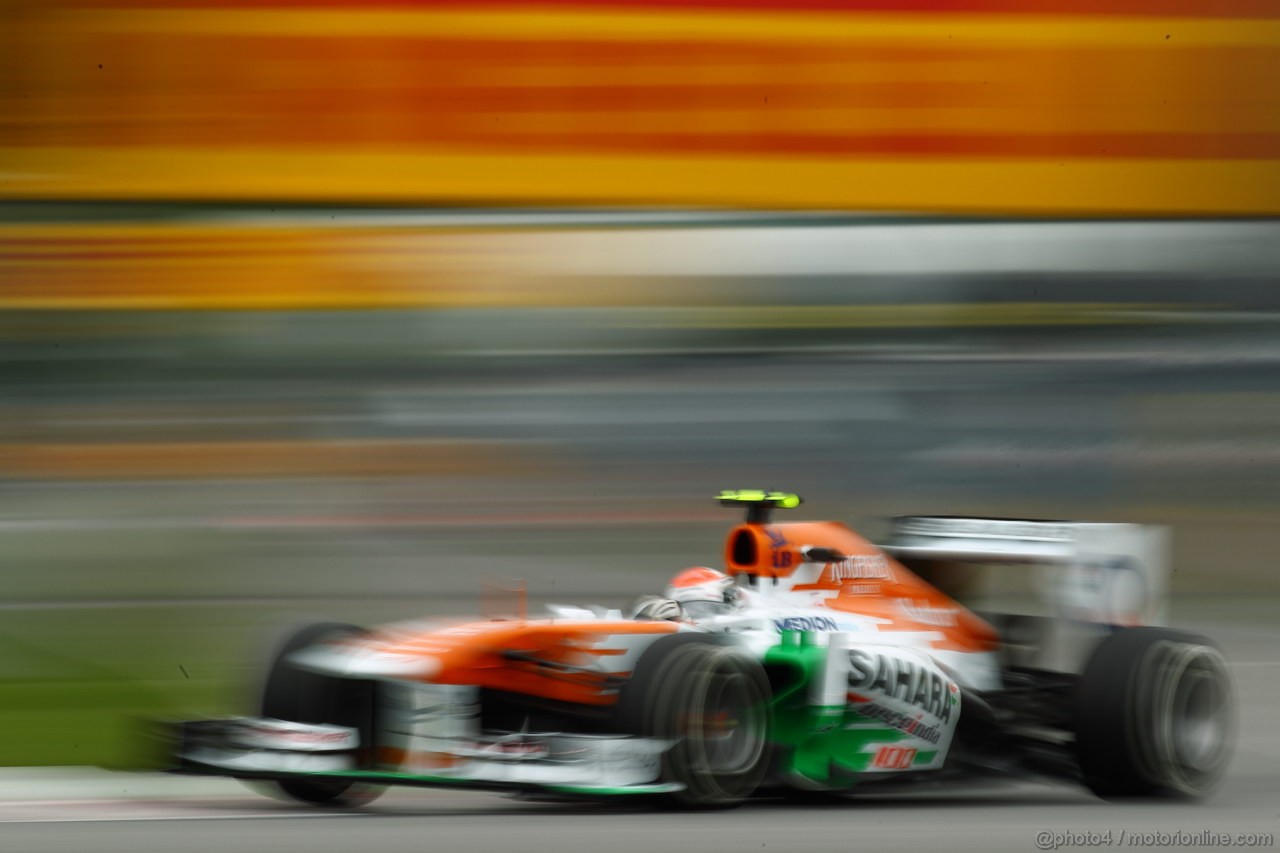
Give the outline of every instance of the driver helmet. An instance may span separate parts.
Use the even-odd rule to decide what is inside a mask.
[[[726,614],[736,609],[740,602],[740,592],[731,577],[724,573],[708,567],[691,567],[677,574],[670,582],[664,596],[679,603],[686,616],[692,620]]]

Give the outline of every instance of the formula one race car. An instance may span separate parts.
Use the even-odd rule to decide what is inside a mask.
[[[726,573],[703,567],[681,574],[664,597],[647,599],[629,619],[616,610],[553,606],[546,618],[394,625],[370,631],[342,624],[317,624],[295,634],[274,656],[257,718],[192,721],[173,726],[170,770],[267,781],[295,800],[318,805],[357,805],[391,784],[507,790],[556,796],[653,795],[694,807],[732,805],[759,793],[830,795],[880,781],[979,775],[1052,777],[1082,783],[1101,797],[1202,797],[1217,787],[1234,737],[1234,694],[1226,662],[1210,640],[1160,627],[1166,565],[1163,530],[1127,525],[935,517],[897,518],[888,544],[879,548],[835,522],[773,523],[774,511],[801,503],[792,493],[733,491],[720,494],[720,503],[746,508],[746,522],[729,531],[724,554]],[[983,574],[1021,579],[1022,591],[995,598]],[[980,616],[953,598],[981,595],[1006,607]]]

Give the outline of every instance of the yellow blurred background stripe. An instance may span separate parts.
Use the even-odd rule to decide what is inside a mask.
[[[1264,214],[1279,211],[1280,160],[1217,160],[979,159],[920,161],[889,159],[793,158],[704,156],[518,155],[429,151],[319,151],[315,149],[138,148],[1,149],[0,158],[13,174],[22,176],[28,197],[106,199],[125,197],[231,199],[262,197],[321,202],[335,198],[404,203],[427,197],[444,202],[506,203],[518,199],[554,198],[559,204],[718,204],[751,208],[843,208],[853,205],[873,209],[1137,215],[1173,211],[1190,214]],[[69,172],[50,171],[51,162],[68,164]]]

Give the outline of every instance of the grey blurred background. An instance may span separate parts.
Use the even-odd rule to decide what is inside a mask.
[[[28,203],[0,207],[5,222],[74,228],[80,246],[51,265],[77,281],[55,310],[10,296],[0,317],[0,547],[4,562],[0,628],[0,728],[21,735],[0,741],[0,764],[126,762],[129,717],[243,710],[254,665],[274,627],[312,616],[366,622],[476,609],[482,581],[524,578],[534,599],[624,604],[689,564],[719,564],[723,533],[734,516],[710,500],[720,488],[777,487],[805,495],[804,516],[842,519],[875,537],[893,513],[938,513],[1136,521],[1173,527],[1175,596],[1187,601],[1280,593],[1274,562],[1280,494],[1280,224],[1270,220],[1084,222],[692,212],[446,211]],[[210,267],[208,249],[168,258],[164,247],[205,235],[245,256],[225,277],[245,305],[204,304],[172,283]],[[94,248],[95,234],[147,228],[146,258],[123,243]],[[311,286],[363,296],[304,309],[287,305]],[[300,232],[313,242],[302,281],[282,242]],[[249,306],[256,288],[286,297]],[[52,282],[32,275],[28,295]]]

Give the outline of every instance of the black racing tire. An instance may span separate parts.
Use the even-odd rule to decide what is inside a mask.
[[[1086,787],[1104,799],[1147,798],[1200,799],[1215,791],[1230,758],[1235,729],[1235,692],[1226,662],[1218,648],[1203,636],[1156,627],[1123,628],[1105,639],[1092,654],[1081,677],[1076,698],[1076,754]]]
[[[293,653],[321,642],[348,636],[360,636],[369,633],[362,628],[342,623],[315,623],[291,633],[273,656],[262,691],[260,709],[262,717],[300,722],[333,724],[359,728],[362,750],[371,749],[373,730],[373,685],[309,672],[293,666],[287,659]],[[294,777],[270,781],[270,787],[287,799],[310,805],[345,808],[360,806],[372,801],[384,791],[383,787],[335,779],[316,779]]]
[[[682,633],[661,639],[645,651],[620,697],[617,709],[617,729],[627,733],[676,741],[662,758],[662,781],[680,783],[684,788],[668,798],[675,805],[690,808],[719,808],[735,806],[757,791],[769,765],[770,686],[762,666],[739,648],[705,634]]]

